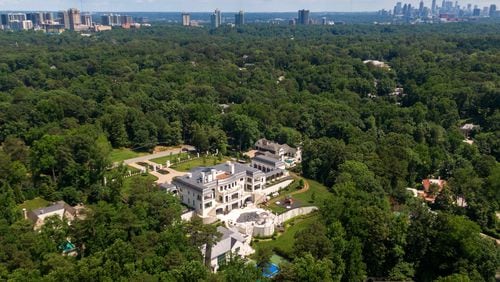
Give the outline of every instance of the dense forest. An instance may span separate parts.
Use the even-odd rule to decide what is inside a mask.
[[[265,281],[254,267],[235,257],[215,275],[205,268],[199,247],[215,238],[215,226],[180,222],[181,205],[174,196],[158,191],[149,181],[134,181],[129,198],[122,198],[124,169],[111,169],[110,151],[116,147],[147,151],[158,145],[192,144],[199,150],[235,155],[250,148],[261,137],[304,147],[301,175],[327,185],[334,197],[319,208],[322,220],[296,235],[295,259],[284,266],[276,281],[363,281],[368,277],[422,281],[494,281],[500,260],[500,250],[490,238],[500,238],[500,224],[496,213],[500,208],[500,24],[460,24],[403,26],[350,25],[329,27],[251,25],[236,29],[226,27],[213,31],[169,25],[133,30],[115,30],[86,37],[69,31],[57,36],[34,32],[0,33],[0,254],[0,281]],[[90,209],[86,218],[68,225],[56,218],[37,232],[23,217],[19,204],[39,196],[50,201],[64,200],[70,204],[84,203]],[[420,188],[422,179],[433,177],[449,181],[431,206],[407,193],[406,187]],[[77,258],[61,256],[59,246],[68,237],[82,250]],[[473,144],[465,143],[460,127],[467,122],[480,126],[469,134]],[[364,59],[385,61],[391,68],[382,68],[363,63]],[[456,205],[459,196],[467,201],[466,207]],[[403,88],[404,92],[393,96],[394,88]],[[113,181],[103,184],[104,176]]]

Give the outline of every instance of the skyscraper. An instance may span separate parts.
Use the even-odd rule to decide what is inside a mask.
[[[70,23],[69,16],[67,11],[62,11],[58,13],[58,20],[61,25],[64,25],[65,30],[66,29],[70,29]]]
[[[190,14],[188,13],[182,13],[182,25],[185,26],[190,26],[190,22],[191,22],[190,18]]]
[[[70,30],[78,30],[78,28],[81,24],[81,18],[80,11],[76,9],[72,8],[70,9],[69,9],[67,13],[68,13],[69,21],[69,26]]]
[[[423,17],[424,13],[424,4],[423,0],[421,0],[419,6],[419,17]]]
[[[394,15],[401,15],[403,13],[402,8],[402,2],[397,2],[396,6],[394,8]]]
[[[436,2],[436,0],[432,0],[432,4],[431,11],[433,16],[436,15],[437,11]]]
[[[216,28],[220,27],[221,23],[221,13],[219,9],[216,9],[212,15],[211,16],[211,27],[212,29],[216,29]]]
[[[241,26],[245,24],[244,12],[243,11],[239,11],[239,13],[235,14],[235,25],[237,26]]]
[[[298,20],[297,24],[304,25],[308,25],[309,23],[309,17],[310,11],[308,10],[303,9],[298,11]]]
[[[489,10],[489,16],[491,17],[495,17],[497,12],[497,8],[495,4],[491,4]]]
[[[92,16],[90,14],[86,14],[81,16],[81,23],[86,26],[91,27],[92,25]]]
[[[32,21],[33,25],[35,25],[37,26],[42,24],[43,20],[43,13],[35,12],[31,13],[27,13],[26,15],[28,20]]]

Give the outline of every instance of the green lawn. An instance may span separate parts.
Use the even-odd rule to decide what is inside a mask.
[[[173,163],[173,161],[177,161],[178,158],[182,158],[180,159],[183,160],[187,159],[188,155],[188,153],[182,153],[178,154],[174,154],[163,157],[152,159],[149,161],[156,162],[154,163],[165,165],[168,159],[171,163]]]
[[[230,160],[230,158],[226,157],[222,157],[222,158],[219,162],[218,157],[209,156],[211,157],[206,157],[204,158],[202,157],[194,159],[178,164],[172,166],[171,168],[182,172],[187,172],[192,169],[197,167],[204,166],[212,166],[218,164],[223,163]]]
[[[129,159],[145,155],[148,153],[144,152],[137,152],[130,149],[125,148],[121,148],[119,149],[113,149],[111,153],[110,154],[110,159],[113,163],[116,162],[120,162]]]
[[[28,200],[19,205],[19,208],[24,209],[22,208],[26,208],[28,210],[32,210],[48,206],[50,203],[50,202],[42,198],[38,197],[31,200]]]
[[[148,174],[139,174],[124,179],[122,193],[121,193],[124,197],[128,197],[128,196],[130,193],[131,186],[132,182],[136,179],[147,179],[152,181],[156,181],[158,178],[152,175]]]
[[[272,249],[280,254],[285,255],[289,258],[292,256],[294,243],[295,243],[295,235],[297,232],[306,228],[310,225],[319,220],[319,215],[316,213],[311,214],[295,218],[285,223],[285,232],[277,237],[275,240],[263,240],[253,244],[256,249],[263,248],[268,248]]]
[[[333,196],[327,187],[316,181],[307,179],[307,181],[310,185],[309,190],[303,193],[296,194],[292,196],[295,202],[300,204],[300,206],[321,206],[325,200],[329,199]],[[281,191],[279,196],[270,200],[270,204],[267,208],[271,210],[276,213],[282,213],[288,210],[280,205],[276,205],[275,202],[278,201],[283,202],[286,196],[291,193],[297,190],[298,180],[297,180],[291,184],[289,188]]]

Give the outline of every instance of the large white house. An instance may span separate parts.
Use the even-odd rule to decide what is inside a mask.
[[[173,179],[172,184],[176,186],[178,194],[182,202],[189,207],[193,208],[200,217],[205,218],[219,214],[227,213],[233,209],[241,208],[248,202],[255,202],[255,192],[260,191],[265,187],[266,179],[265,173],[257,169],[243,164],[228,162],[227,163],[209,167],[203,167],[195,168],[185,175]]]

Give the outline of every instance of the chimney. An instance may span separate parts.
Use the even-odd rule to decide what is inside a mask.
[[[205,183],[206,181],[205,174],[206,173],[202,171],[201,174],[202,183]]]
[[[24,208],[22,209],[24,218],[26,221],[28,218],[28,213],[26,208]]]
[[[216,174],[217,170],[213,169],[211,171],[212,176],[212,180],[215,180],[216,178]]]
[[[234,175],[235,173],[235,167],[234,163],[232,163],[230,164],[231,170],[231,175]]]

